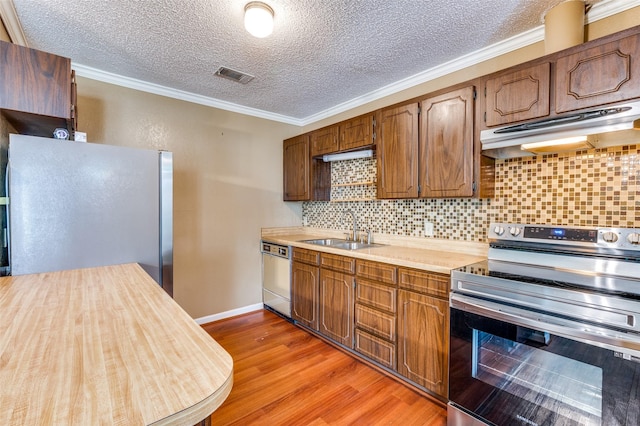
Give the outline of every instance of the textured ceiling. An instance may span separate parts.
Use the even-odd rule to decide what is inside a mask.
[[[71,58],[75,64],[210,98],[299,120],[313,116],[444,63],[540,26],[544,12],[562,1],[555,0],[265,0],[275,11],[274,33],[264,40],[252,37],[243,29],[243,9],[248,0],[12,0],[28,46]],[[245,86],[213,75],[221,65],[255,75],[255,79]]]

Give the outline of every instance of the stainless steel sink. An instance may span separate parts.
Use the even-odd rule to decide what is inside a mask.
[[[334,239],[328,238],[330,239],[319,239],[303,240],[302,242],[310,244],[328,246],[333,246],[337,244],[347,243],[349,241],[342,239]]]
[[[319,239],[303,240],[302,242],[310,244],[319,245],[340,249],[349,250],[355,250],[375,247],[382,246],[381,244],[367,243],[352,241],[341,239]]]
[[[342,249],[351,250],[355,250],[374,247],[375,246],[380,246],[380,244],[371,244],[358,242],[348,241],[343,243],[331,245],[331,247]]]

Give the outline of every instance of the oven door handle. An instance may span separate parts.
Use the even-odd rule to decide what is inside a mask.
[[[640,359],[640,337],[632,333],[623,333],[574,320],[563,318],[484,299],[477,298],[455,293],[450,293],[450,307],[463,311],[472,313],[521,326],[547,332],[576,341],[608,349]]]

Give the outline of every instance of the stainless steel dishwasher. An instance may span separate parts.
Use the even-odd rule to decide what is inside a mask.
[[[261,242],[262,262],[263,305],[289,318],[291,317],[291,303],[290,276],[291,268],[290,247],[263,241]]]

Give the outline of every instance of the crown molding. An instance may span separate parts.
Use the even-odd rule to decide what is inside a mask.
[[[293,117],[277,114],[262,110],[248,107],[225,101],[188,92],[179,90],[156,84],[123,76],[89,67],[84,65],[72,62],[72,67],[75,71],[76,75],[87,78],[124,87],[163,96],[229,111],[256,117],[298,126],[302,126],[302,120]]]
[[[19,21],[13,0],[0,0],[0,19],[4,25],[11,40],[15,44],[28,47],[27,41],[21,25]]]

